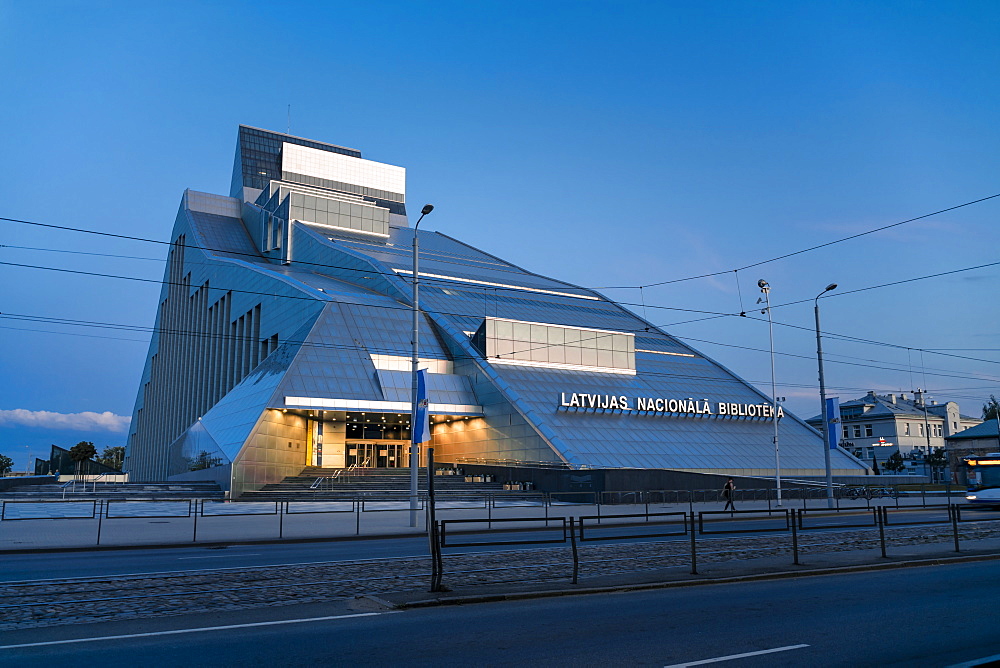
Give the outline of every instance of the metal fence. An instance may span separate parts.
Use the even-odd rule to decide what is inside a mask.
[[[597,541],[607,544],[628,540],[670,537],[688,537],[690,573],[697,576],[699,556],[719,552],[736,553],[741,550],[713,544],[713,550],[700,546],[698,536],[734,536],[751,533],[769,534],[790,549],[793,564],[800,564],[800,534],[831,529],[863,528],[877,531],[881,558],[889,558],[885,528],[930,525],[950,525],[955,553],[961,552],[959,523],[983,521],[984,517],[953,504],[898,507],[888,505],[843,507],[824,510],[782,509],[735,511],[653,512],[572,517],[512,518],[510,525],[494,526],[498,520],[485,518],[440,521],[432,528],[431,591],[442,591],[446,572],[445,549],[461,547],[499,547],[517,544],[570,544],[569,561],[564,562],[567,571],[563,577],[578,585],[581,560],[577,543]],[[463,527],[462,540],[455,540],[454,527]],[[813,543],[807,547],[838,545],[837,542]],[[550,532],[533,539],[526,536],[546,531]],[[1000,514],[993,514],[985,519],[1000,520]]]

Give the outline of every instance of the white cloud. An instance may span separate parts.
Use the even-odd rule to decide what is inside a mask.
[[[130,424],[131,417],[118,415],[108,411],[101,413],[86,411],[78,413],[62,413],[47,411],[33,411],[25,409],[14,409],[12,410],[0,410],[0,426],[15,426],[38,427],[61,430],[125,432]]]

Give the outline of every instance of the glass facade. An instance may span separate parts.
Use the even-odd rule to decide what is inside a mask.
[[[290,196],[290,218],[294,220],[384,236],[388,236],[389,228],[389,210],[367,203],[353,203],[325,197],[321,197],[293,192]]]
[[[176,221],[158,316],[133,415],[126,464],[135,480],[162,480],[172,475],[195,476],[230,471],[228,483],[234,495],[300,472],[308,464],[335,467],[364,462],[377,466],[398,466],[409,428],[413,229],[376,195],[393,196],[393,192],[358,192],[394,171],[358,165],[358,184],[329,180],[303,184],[281,165],[280,145],[285,142],[359,159],[359,152],[241,126],[232,198],[187,191]],[[545,462],[575,468],[648,468],[763,476],[774,473],[773,423],[758,411],[737,411],[735,407],[771,404],[771,398],[706,356],[595,291],[526,270],[444,234],[420,230],[420,366],[427,367],[432,441],[439,461]],[[819,434],[793,415],[779,420],[782,466],[788,476],[823,475],[824,451]],[[864,474],[866,468],[847,452],[832,452],[835,474]]]
[[[635,372],[635,355],[634,334],[598,330],[487,317],[475,335],[476,346],[493,363],[515,363],[532,366],[573,367],[584,367],[594,370],[631,373]]]
[[[315,149],[360,158],[362,153],[356,150],[240,125],[238,137],[238,154],[242,186],[258,189],[266,188],[270,181],[282,178],[280,156],[283,143],[290,143]]]

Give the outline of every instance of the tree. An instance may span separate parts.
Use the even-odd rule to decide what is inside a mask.
[[[77,474],[79,477],[81,468],[83,462],[92,459],[97,453],[95,446],[92,442],[81,441],[70,449],[69,454],[70,458],[76,463]]]
[[[222,462],[221,458],[212,456],[209,452],[202,450],[197,456],[188,460],[190,471],[197,471],[220,466]]]
[[[948,466],[948,458],[947,454],[943,448],[936,448],[931,454],[927,456],[926,461],[931,470],[932,481],[937,482],[943,477],[940,472]]]
[[[885,461],[883,468],[887,471],[899,472],[904,470],[905,466],[903,458],[897,450]]]
[[[4,455],[0,455],[0,476],[5,476],[13,470],[14,462],[12,459]]]
[[[1000,412],[1000,403],[995,396],[991,394],[989,400],[983,405],[982,412],[982,417],[984,421],[993,420],[997,419],[998,412]]]
[[[98,462],[116,470],[121,470],[125,452],[124,446],[109,446],[104,448],[103,452],[97,460]]]

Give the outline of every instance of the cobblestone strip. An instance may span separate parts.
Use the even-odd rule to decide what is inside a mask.
[[[0,630],[5,630],[225,610],[233,610],[317,602],[361,595],[424,589],[428,585],[430,566],[429,558],[372,560],[175,574],[77,580],[55,580],[26,584],[0,584]],[[572,567],[569,546],[474,554],[444,555],[445,583],[452,589],[494,584],[570,580]],[[587,578],[689,565],[690,543],[682,540],[668,542],[589,545],[580,546],[581,577]],[[770,536],[703,538],[698,539],[699,564],[791,554],[790,536]],[[800,532],[800,553],[810,554],[879,549],[878,532],[867,529],[835,532]],[[952,538],[951,528],[945,526],[895,527],[886,530],[887,545],[948,544]],[[960,527],[960,539],[970,541],[1000,536],[1000,521]]]

